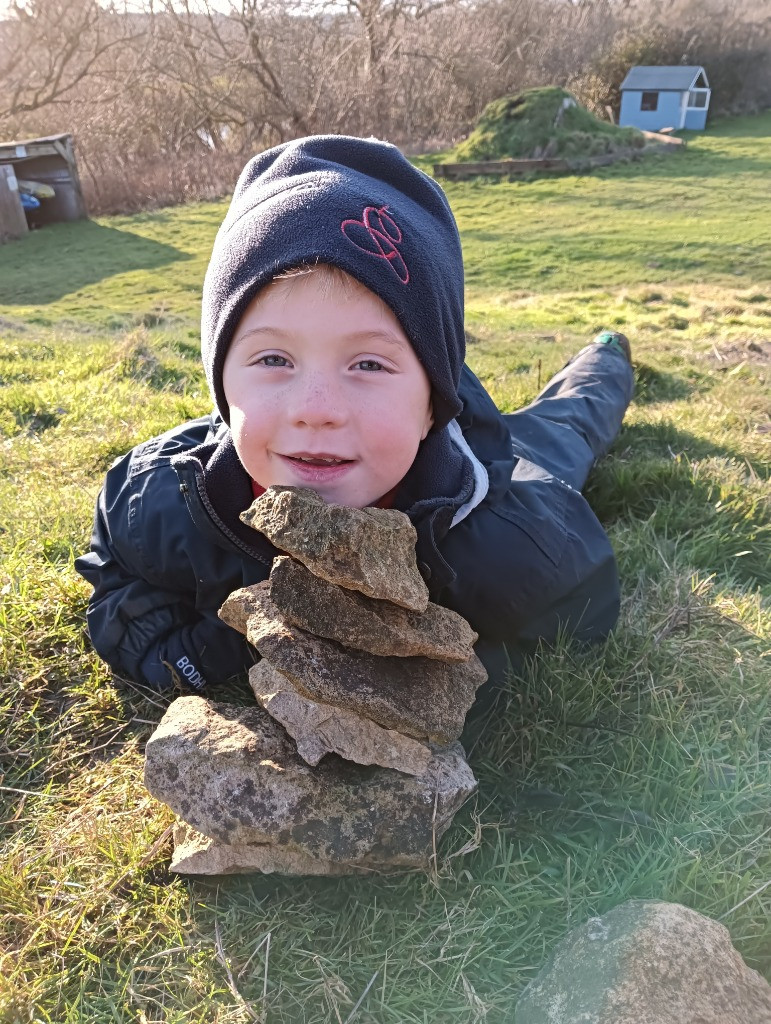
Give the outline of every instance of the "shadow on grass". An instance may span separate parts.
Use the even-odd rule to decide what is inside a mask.
[[[645,405],[682,400],[687,398],[696,390],[697,386],[693,380],[687,380],[680,374],[674,374],[659,370],[644,364],[635,363],[635,393],[633,401],[638,404]]]
[[[31,234],[23,240],[0,248],[0,305],[45,305],[111,276],[135,270],[156,270],[173,262],[191,259],[189,255],[169,245],[90,221],[56,224]]]
[[[618,460],[625,462],[627,455],[648,459],[662,459],[675,462],[680,456],[685,465],[705,459],[718,458],[733,460],[762,479],[768,477],[769,469],[763,462],[750,460],[741,450],[715,442],[711,439],[682,430],[669,421],[653,423],[624,424],[607,460],[599,463],[593,474],[600,473],[605,465],[612,465]]]
[[[664,424],[630,426],[623,429],[613,455],[597,465],[584,492],[601,521],[608,524],[621,520],[645,521],[664,539],[676,542],[680,554],[694,568],[706,574],[715,573],[742,586],[771,586],[771,518],[761,487],[751,486],[751,479],[763,481],[769,476],[767,468],[746,458],[743,454]],[[634,461],[625,460],[627,450],[635,453]]]

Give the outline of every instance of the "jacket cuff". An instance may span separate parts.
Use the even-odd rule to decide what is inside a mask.
[[[177,682],[188,686],[197,691],[204,689],[207,685],[207,681],[198,663],[199,659],[188,648],[179,634],[172,634],[159,644],[158,648],[146,655],[141,664],[140,670],[147,685],[159,691],[172,689]]]

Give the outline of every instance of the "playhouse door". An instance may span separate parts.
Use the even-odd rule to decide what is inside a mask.
[[[681,92],[680,99],[679,122],[677,126],[678,131],[685,126],[688,103],[689,91]]]

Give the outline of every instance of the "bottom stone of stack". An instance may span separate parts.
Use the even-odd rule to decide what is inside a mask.
[[[334,874],[372,870],[384,871],[426,867],[437,842],[464,801],[477,786],[459,743],[434,751],[426,772],[420,776],[409,776],[389,768],[360,766],[330,754],[315,768],[302,761],[286,732],[262,709],[211,702],[199,696],[185,696],[173,702],[146,747],[145,782],[149,791],[210,843],[181,832],[173,870],[195,873],[274,871],[303,874]]]
[[[320,860],[298,850],[291,850],[270,844],[256,845],[228,845],[197,832],[184,822],[178,821],[175,825],[173,834],[174,848],[170,869],[176,873],[200,875],[220,875],[252,873],[256,872],[295,875],[317,875],[330,876],[361,873],[373,870],[350,864]]]

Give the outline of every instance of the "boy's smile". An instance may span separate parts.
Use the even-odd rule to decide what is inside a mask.
[[[263,487],[278,484],[312,487],[328,501],[359,508],[373,503],[393,489],[407,473],[432,423],[429,380],[396,317],[379,297],[341,272],[322,266],[306,273],[273,281],[252,300],[240,321],[225,360],[222,383],[230,409],[232,433],[239,458],[253,479]]]

